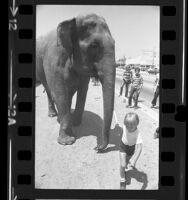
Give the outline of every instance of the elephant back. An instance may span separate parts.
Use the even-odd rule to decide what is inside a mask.
[[[48,32],[46,35],[38,37],[36,40],[36,56],[38,56],[42,58],[43,58],[46,51],[46,48],[50,47],[49,46],[54,44],[54,46],[57,40],[57,34],[56,30],[51,30],[53,31]]]

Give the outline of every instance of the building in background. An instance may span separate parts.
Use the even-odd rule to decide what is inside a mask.
[[[159,53],[154,50],[151,51],[147,50],[148,51],[144,50],[143,50],[140,55],[134,58],[127,59],[126,61],[126,65],[129,65],[133,67],[138,66],[142,67],[141,68],[141,70],[147,70],[151,68],[152,69],[157,68],[159,71]]]
[[[124,55],[123,57],[118,59],[116,62],[116,67],[124,68],[126,64],[126,58]]]

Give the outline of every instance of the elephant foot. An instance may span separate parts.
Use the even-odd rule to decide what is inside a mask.
[[[57,137],[57,142],[62,145],[70,145],[74,143],[76,139],[74,138],[76,137],[66,135],[66,134],[62,135],[59,135],[58,139]]]

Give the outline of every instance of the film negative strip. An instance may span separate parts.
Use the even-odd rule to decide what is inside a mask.
[[[9,0],[9,54],[8,133],[9,176],[8,195],[9,200],[38,199],[149,199],[162,200],[168,198],[174,200],[185,199],[185,117],[186,99],[185,86],[186,82],[185,75],[186,71],[185,66],[186,17],[185,0],[178,1],[174,0],[128,1],[106,1],[100,2],[88,1],[82,1],[38,0]],[[149,37],[154,34],[147,24],[157,22],[154,27],[159,27],[155,40],[158,36],[158,65],[157,61],[157,50],[152,49],[150,63],[141,64],[146,58],[137,62],[133,59],[119,59],[120,65],[116,67],[116,78],[122,71],[121,65],[126,66],[142,69],[146,68],[148,72],[142,72],[144,78],[143,91],[147,94],[144,84],[149,85],[154,79],[154,75],[149,75],[148,65],[152,67],[150,71],[159,69],[158,85],[159,101],[158,111],[151,109],[149,104],[142,104],[138,101],[141,108],[137,110],[125,106],[120,99],[116,98],[117,94],[108,94],[104,102],[115,96],[114,109],[112,123],[115,127],[111,132],[110,144],[116,144],[103,151],[102,146],[97,146],[97,151],[89,149],[93,144],[92,136],[98,139],[97,135],[90,135],[86,133],[80,135],[82,131],[89,132],[101,131],[102,124],[111,112],[104,112],[104,120],[93,114],[95,111],[100,116],[102,110],[96,102],[101,100],[99,87],[93,87],[88,92],[90,97],[87,109],[80,129],[74,129],[78,134],[75,145],[61,145],[72,143],[75,137],[68,136],[68,140],[63,138],[58,139],[59,144],[55,141],[54,136],[58,130],[58,123],[52,119],[42,116],[48,112],[46,94],[48,89],[43,81],[44,89],[36,87],[38,68],[38,62],[47,62],[50,67],[55,60],[59,52],[63,53],[63,49],[68,50],[61,55],[67,58],[66,63],[60,59],[57,66],[63,65],[64,71],[59,70],[55,77],[46,78],[48,83],[55,90],[49,92],[52,96],[48,115],[56,115],[55,110],[61,113],[66,107],[64,101],[59,96],[66,95],[66,89],[53,87],[53,83],[57,81],[58,77],[66,84],[75,86],[78,76],[81,81],[83,74],[79,75],[79,70],[73,73],[65,71],[67,65],[73,66],[79,57],[77,47],[78,43],[73,47],[74,55],[69,56],[68,38],[61,39],[61,34],[66,35],[70,27],[70,23],[63,29],[63,21],[62,16],[70,15],[77,20],[77,26],[82,23],[83,18],[78,19],[76,14],[78,10],[87,12],[94,11],[103,13],[103,18],[110,16],[114,19],[114,24],[108,21],[110,30],[115,40],[116,50],[116,65],[119,51],[117,47],[121,42],[118,43],[118,37],[122,37],[123,27],[126,16],[130,16],[128,25],[127,35],[135,34],[134,37],[139,37],[138,31],[142,33],[139,39],[135,38],[137,43],[144,39],[143,32]],[[116,142],[112,140],[125,131],[119,125],[123,119],[124,112],[135,113],[140,117],[139,132],[147,132],[143,139],[143,149],[140,157],[143,161],[138,164],[138,169],[130,162],[129,178],[133,179],[126,189],[122,183],[116,175],[120,168],[120,180],[126,178],[121,173],[121,169],[125,170],[124,155],[130,156],[134,145],[138,148],[138,142],[133,145],[122,144],[119,155],[119,147]],[[101,49],[100,44],[107,44],[108,50],[113,49],[109,34],[103,30],[97,36],[100,40],[92,36],[92,46],[79,42],[80,48],[86,48],[80,45],[88,46],[82,55],[86,63],[96,59],[92,67],[97,69],[97,75],[91,75],[94,86],[99,79],[104,91],[104,81],[111,79],[108,83],[113,82],[109,75],[99,74],[107,69],[97,67],[98,59],[104,61],[102,55],[109,54],[104,45]],[[38,41],[38,35],[46,33],[54,22],[55,33],[59,40],[50,36],[44,51],[40,54],[40,48]],[[89,24],[92,20],[88,17],[82,28],[77,29],[80,38],[85,39],[89,35],[80,35],[85,31],[93,35],[92,28],[97,26],[98,18],[95,14],[95,21]],[[59,114],[58,118],[62,131],[68,120],[65,115]],[[131,32],[129,28],[129,24],[144,21],[146,26],[132,25],[130,27],[135,31]],[[82,100],[77,100],[78,110],[83,107]],[[130,48],[134,56],[137,46],[132,42],[133,49]],[[71,34],[71,40],[75,41],[79,37]],[[155,141],[151,133],[147,133],[155,129]],[[52,50],[54,42],[57,46],[56,53]],[[85,82],[79,85],[82,91],[85,87]],[[56,102],[60,99],[64,106],[63,108]],[[49,67],[44,73],[53,73]],[[48,54],[47,60],[39,60]],[[104,132],[102,136],[104,144],[106,140]],[[150,18],[141,18],[147,13]],[[113,59],[108,57],[108,63],[113,62]],[[116,162],[119,158],[120,153],[120,166]],[[130,97],[123,100],[130,102]],[[76,118],[79,122],[81,114]],[[81,99],[85,98],[81,92]],[[117,38],[116,31],[120,34]],[[122,43],[127,43],[130,38]],[[147,98],[140,95],[141,99]],[[105,34],[105,40],[101,39]],[[137,160],[139,156],[134,154]],[[145,33],[141,29],[146,29]],[[146,48],[151,48],[146,44]],[[53,105],[54,98],[56,103]]]

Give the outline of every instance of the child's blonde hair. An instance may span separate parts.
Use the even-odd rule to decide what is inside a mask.
[[[133,112],[129,112],[131,113],[127,113],[125,116],[124,121],[124,125],[126,125],[132,122],[136,121],[138,126],[139,122],[139,118],[137,114]]]

